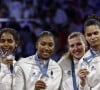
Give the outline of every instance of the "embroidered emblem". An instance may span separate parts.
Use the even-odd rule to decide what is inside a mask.
[[[96,70],[96,69],[94,65],[92,66],[91,67],[91,72],[92,70]]]
[[[70,70],[66,72],[68,73],[66,74],[71,75],[71,71]]]

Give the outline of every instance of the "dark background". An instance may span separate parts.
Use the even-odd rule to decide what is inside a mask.
[[[9,27],[14,28],[19,32],[21,39],[20,45],[17,49],[16,55],[17,59],[21,57],[26,57],[34,54],[36,50],[35,47],[35,43],[37,38],[42,31],[46,30],[50,31],[55,35],[56,47],[54,55],[51,57],[57,62],[62,55],[62,54],[68,50],[67,43],[66,44],[67,38],[67,37],[71,32],[75,31],[82,32],[83,30],[83,24],[88,15],[95,14],[99,16],[100,16],[100,0],[0,0],[0,28]]]

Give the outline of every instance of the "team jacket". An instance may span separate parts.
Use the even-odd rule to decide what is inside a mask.
[[[19,61],[15,67],[14,71],[15,69],[14,81],[13,90],[34,90],[34,86],[36,81],[39,80],[40,80],[40,78],[42,74],[39,68],[36,64],[34,56],[35,55],[31,56],[30,56],[26,58],[24,58],[20,60]],[[45,90],[58,90],[61,80],[62,76],[62,72],[60,67],[56,62],[51,59],[50,59],[48,68],[47,73],[48,77],[46,81],[45,80],[47,87],[47,89]]]
[[[89,50],[82,58],[79,63],[79,71],[81,68],[85,68],[88,69],[89,73],[89,74],[86,79],[86,83],[85,87],[81,87],[79,84],[79,88],[81,88],[78,90],[100,90],[100,55],[94,56],[96,57],[91,56],[91,51]]]

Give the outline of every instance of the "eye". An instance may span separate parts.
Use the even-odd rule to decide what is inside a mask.
[[[0,39],[0,43],[4,43],[6,41],[4,39]]]
[[[10,43],[13,43],[13,40],[12,39],[8,39],[9,44]]]
[[[92,36],[92,33],[88,33],[87,35],[88,37]]]
[[[100,32],[95,32],[92,34],[96,35]]]
[[[39,43],[43,46],[45,46],[46,43],[44,42]]]
[[[73,48],[74,47],[73,43],[72,45],[69,45],[69,47]]]
[[[77,43],[78,46],[82,45],[82,43]]]
[[[51,47],[55,44],[52,43],[47,44]]]

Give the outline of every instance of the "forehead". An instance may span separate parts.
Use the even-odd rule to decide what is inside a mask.
[[[83,43],[84,42],[81,37],[77,36],[77,37],[72,38],[68,40],[69,45],[79,43]]]
[[[8,32],[4,32],[4,34],[3,32],[0,38],[1,39],[14,39],[13,35],[12,34]]]
[[[42,37],[37,41],[40,42],[53,42],[54,44],[54,40],[52,36],[50,36],[46,35]]]
[[[91,26],[87,26],[85,29],[85,35],[87,33],[91,33],[97,31],[99,31],[100,33],[100,27],[97,25],[89,25]]]

